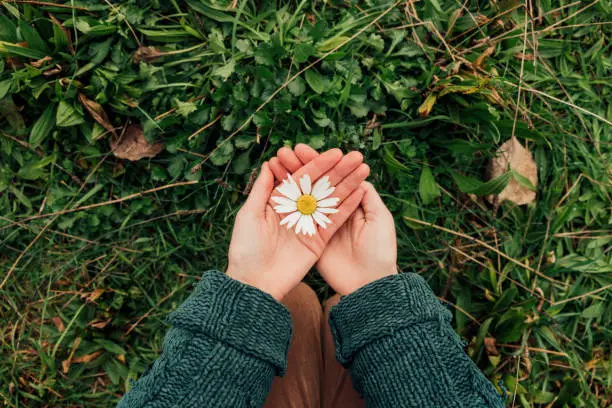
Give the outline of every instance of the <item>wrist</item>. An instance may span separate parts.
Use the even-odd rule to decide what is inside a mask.
[[[346,286],[343,291],[339,291],[341,295],[348,295],[364,287],[381,279],[398,274],[398,270],[397,265],[393,265],[392,267],[380,268],[374,270],[364,271],[357,275],[361,277],[361,279],[355,279],[352,285]]]
[[[254,272],[251,270],[248,274],[243,272],[239,269],[229,266],[225,274],[232,279],[240,282],[244,284],[255,288],[270,295],[276,300],[280,302],[286,293],[278,288],[278,284],[274,284],[274,282],[268,282],[265,278],[266,274],[261,272]]]

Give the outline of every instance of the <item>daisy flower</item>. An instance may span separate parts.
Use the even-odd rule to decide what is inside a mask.
[[[273,208],[279,214],[289,214],[281,220],[280,225],[286,225],[288,229],[292,228],[295,224],[295,230],[296,234],[301,233],[312,236],[316,233],[316,228],[315,223],[325,229],[332,221],[324,214],[338,213],[336,207],[340,198],[328,198],[336,189],[330,185],[328,176],[322,177],[312,186],[310,175],[305,174],[299,181],[299,186],[290,175],[276,189],[283,196],[274,196],[270,198],[278,205]]]

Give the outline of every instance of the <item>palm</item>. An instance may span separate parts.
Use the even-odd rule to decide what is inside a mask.
[[[343,290],[343,288],[359,287],[363,275],[360,270],[364,264],[363,259],[367,249],[369,238],[372,234],[368,234],[366,221],[364,217],[363,210],[358,209],[336,233],[326,247],[317,264],[317,268],[324,279],[334,288],[339,292],[349,293],[349,290]]]

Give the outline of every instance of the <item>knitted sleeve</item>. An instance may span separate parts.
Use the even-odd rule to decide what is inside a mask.
[[[493,386],[464,352],[461,341],[450,325],[451,314],[437,299],[423,278],[415,274],[407,273],[380,279],[343,298],[330,312],[329,320],[336,345],[337,359],[349,369],[356,389],[365,400],[368,408],[389,407],[505,407],[504,401]]]
[[[162,354],[119,403],[118,408],[207,407],[258,407],[262,405],[270,389],[274,375],[284,375],[286,367],[286,357],[291,338],[292,324],[289,311],[270,296],[259,290],[234,280],[217,271],[210,271],[205,273],[195,290],[185,302],[168,317],[171,327],[165,337]]]

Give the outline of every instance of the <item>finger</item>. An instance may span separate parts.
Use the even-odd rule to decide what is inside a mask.
[[[346,198],[338,208],[338,213],[329,216],[332,222],[326,229],[319,228],[320,235],[324,242],[328,242],[339,228],[345,223],[357,208],[358,208],[364,194],[364,189],[359,188]]]
[[[336,165],[343,157],[341,150],[336,148],[327,151],[321,154],[313,160],[303,166],[293,174],[294,180],[299,183],[299,180],[307,173],[310,177],[312,183],[314,183]]]
[[[373,185],[369,182],[365,182],[362,184],[362,188],[364,191],[364,195],[362,199],[361,205],[364,211],[366,219],[368,220],[381,215],[382,214],[391,214]]]
[[[273,157],[269,162],[270,168],[275,177],[279,182],[287,178],[288,175],[290,174],[286,168],[277,157]]]
[[[337,185],[333,194],[332,193],[332,197],[338,197],[341,203],[344,200],[360,187],[364,181],[368,176],[370,172],[370,167],[366,164],[360,164],[358,168],[353,171]]]
[[[337,185],[346,177],[359,167],[359,166],[363,161],[363,155],[357,151],[352,151],[343,157],[341,161],[325,175],[329,176],[331,186]],[[302,163],[306,164],[315,159],[319,154],[314,149],[307,145],[303,144],[298,144],[295,148],[295,154]]]
[[[295,146],[294,151],[298,159],[304,164],[306,164],[315,159],[319,154],[316,150],[306,144],[300,143]]]
[[[289,172],[294,173],[302,167],[306,163],[302,163],[296,155],[293,150],[287,147],[282,147],[277,151],[277,156],[281,163]]]
[[[264,162],[261,168],[260,174],[254,183],[251,191],[245,203],[244,207],[247,211],[264,212],[266,208],[268,201],[274,187],[274,176],[271,170],[268,162]]]
[[[363,161],[363,156],[360,152],[354,151],[344,156],[338,164],[324,175],[329,177],[329,181],[332,186],[336,186],[346,177],[355,171]],[[298,144],[293,155],[288,152],[284,152],[282,158],[279,154],[279,158],[281,162],[287,169],[291,170],[289,166],[295,166],[295,158],[299,159],[300,162],[307,164],[319,155],[314,149],[304,144]]]

